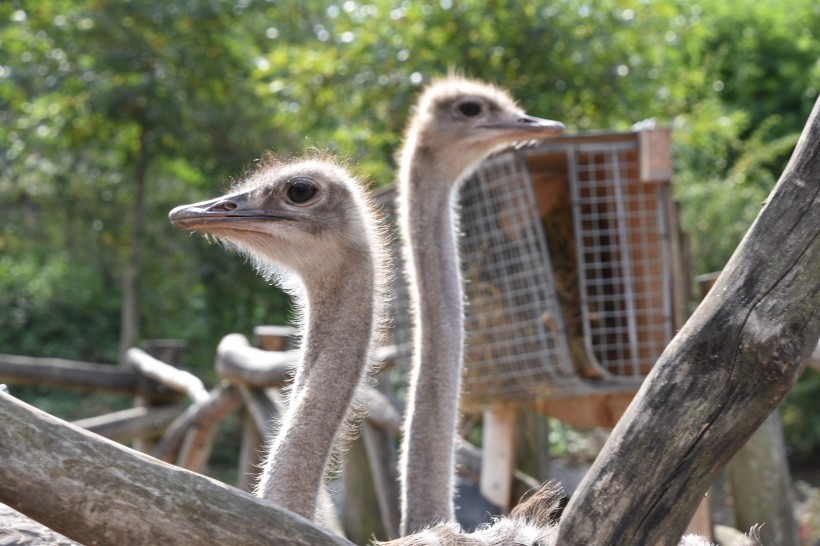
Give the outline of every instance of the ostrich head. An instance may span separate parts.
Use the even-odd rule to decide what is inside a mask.
[[[257,269],[269,276],[277,272],[275,263],[295,273],[305,281],[322,274],[333,275],[356,255],[367,256],[372,243],[371,229],[362,221],[369,206],[358,183],[342,168],[327,160],[312,159],[291,163],[268,161],[236,185],[228,194],[211,200],[177,207],[170,212],[169,219],[178,229],[206,232],[250,257]]]
[[[516,142],[556,137],[563,133],[564,125],[560,122],[533,117],[526,114],[504,90],[484,83],[454,76],[450,76],[432,83],[420,97],[412,121],[407,130],[399,164],[408,168],[420,164],[426,164],[425,170],[436,173],[439,178],[454,182],[466,178],[484,157],[499,149]],[[405,179],[413,178],[407,173],[403,173]]]

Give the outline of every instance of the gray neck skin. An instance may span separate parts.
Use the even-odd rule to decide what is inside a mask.
[[[414,313],[414,351],[401,461],[402,496],[401,501],[401,534],[405,535],[444,520],[454,520],[453,490],[455,445],[463,345],[463,313],[461,283],[456,236],[456,216],[452,206],[458,187],[452,180],[437,180],[415,166],[401,185],[400,214],[405,244],[410,246],[406,256],[409,293]],[[416,156],[411,163],[430,166],[432,162],[422,161]]]
[[[331,452],[356,390],[368,366],[373,325],[374,275],[372,261],[363,258],[358,264],[349,261],[342,271],[336,270],[331,278],[304,278],[307,301],[304,318],[306,326],[301,355],[288,407],[280,431],[269,450],[256,495],[309,519],[316,519],[317,500]]]

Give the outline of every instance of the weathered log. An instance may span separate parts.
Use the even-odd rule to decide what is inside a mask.
[[[14,355],[0,354],[0,381],[12,384],[33,384],[87,390],[134,394],[138,381],[138,374],[133,370],[124,369],[110,364],[98,364],[54,358],[40,358]]]
[[[276,352],[259,349],[251,346],[246,337],[240,334],[229,334],[222,339],[217,348],[216,365],[216,370],[219,377],[232,383],[241,383],[251,387],[281,387],[291,378],[299,355],[299,351]]]
[[[232,383],[241,383],[251,387],[282,387],[290,380],[299,357],[299,350],[282,351],[282,352],[259,349],[251,345],[245,336],[241,334],[229,334],[223,338],[217,348],[216,365],[216,370],[219,377]],[[375,361],[383,363],[393,360],[398,351],[396,346],[386,346],[378,349],[375,353]]]
[[[371,538],[385,539],[387,535],[384,529],[384,523],[381,517],[378,495],[373,479],[363,438],[359,437],[349,443],[345,451],[341,475],[343,497],[340,518],[344,535],[354,543],[364,545],[369,543]]]
[[[560,524],[557,542],[562,545],[676,544],[702,496],[719,471],[779,403],[801,373],[820,336],[820,102],[819,98],[788,165],[759,215],[706,298],[663,353],[566,508]]]
[[[0,461],[0,501],[52,529],[80,543],[102,546],[142,546],[146,544],[216,546],[232,544],[268,546],[272,544],[342,546],[350,543],[298,516],[239,490],[201,475],[172,466],[69,424],[0,392]]]
[[[183,407],[175,405],[173,406],[151,407],[137,407],[102,415],[74,421],[74,425],[114,441],[125,441],[144,436],[152,436],[160,434],[166,429],[171,422],[183,412]]]
[[[154,380],[172,390],[185,394],[195,402],[200,402],[208,399],[209,395],[207,390],[200,379],[189,372],[176,368],[153,357],[141,349],[131,348],[126,351],[126,362],[132,366],[141,374]]]

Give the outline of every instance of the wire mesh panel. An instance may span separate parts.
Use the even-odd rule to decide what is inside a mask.
[[[570,362],[562,318],[555,294],[550,259],[525,164],[517,153],[510,152],[490,158],[461,188],[461,256],[467,296],[464,392],[466,401],[477,403],[493,400],[516,400],[579,390],[582,386]]]
[[[574,147],[568,150],[578,273],[585,345],[590,356],[608,372],[621,376],[641,376],[647,373],[672,336],[672,321],[669,259],[665,255],[668,235],[659,185],[639,181],[636,147],[625,143],[618,146],[610,143],[604,147],[591,145]]]

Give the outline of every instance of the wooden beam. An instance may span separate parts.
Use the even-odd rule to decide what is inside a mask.
[[[54,358],[45,358],[0,354],[0,382],[12,384],[31,384],[96,391],[133,394],[137,388],[138,374],[133,370],[129,370],[110,364],[98,364]]]
[[[782,400],[802,372],[807,358],[816,346],[820,335],[820,102],[819,98],[787,168],[755,221],[708,295],[663,353],[566,508],[555,541],[563,546],[598,544],[676,545],[702,496],[720,470]]]
[[[244,546],[295,545],[351,546],[349,542],[318,527],[307,520],[237,489],[206,477],[162,462],[69,424],[0,392],[0,460],[0,502],[80,543],[101,546],[142,546],[148,544],[195,544],[199,546],[221,546],[227,544],[240,544]]]
[[[114,441],[127,441],[138,437],[159,435],[167,428],[169,424],[183,412],[184,408],[178,405],[171,406],[149,407],[136,407],[99,416],[73,421],[74,425]]]

